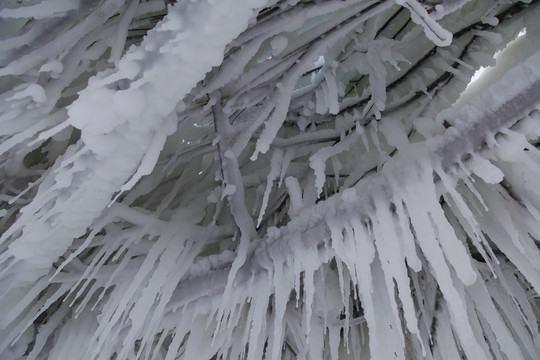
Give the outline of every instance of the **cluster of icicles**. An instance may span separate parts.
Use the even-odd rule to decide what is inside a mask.
[[[31,120],[45,116],[28,131],[16,127],[0,151],[45,141],[71,126],[81,130],[81,136],[39,178],[34,196],[2,234],[0,261],[0,357],[7,359],[317,359],[536,359],[540,357],[537,302],[540,289],[540,189],[535,185],[540,174],[540,152],[533,144],[540,139],[540,51],[522,60],[462,108],[446,110],[432,121],[452,124],[447,130],[413,143],[399,117],[421,116],[408,108],[385,118],[387,63],[398,64],[386,47],[391,41],[373,41],[363,67],[369,77],[371,99],[361,117],[374,116],[370,128],[356,120],[356,128],[334,146],[319,147],[309,158],[310,191],[301,187],[294,171],[286,172],[296,153],[273,149],[276,144],[296,141],[317,146],[316,139],[341,133],[331,128],[291,139],[276,139],[288,113],[308,92],[315,91],[315,113],[323,116],[339,112],[337,70],[325,65],[325,72],[299,91],[294,84],[306,70],[302,66],[313,61],[331,45],[395,3],[348,1],[323,4],[347,20],[347,6],[359,6],[363,13],[332,33],[335,39],[322,37],[305,57],[284,60],[288,80],[273,88],[269,105],[248,107],[259,94],[251,89],[236,100],[257,113],[248,129],[234,140],[235,126],[230,124],[221,99],[233,77],[226,66],[206,83],[209,101],[203,107],[215,123],[215,140],[180,155],[194,158],[216,152],[213,164],[204,168],[187,165],[169,193],[152,193],[162,179],[154,174],[171,170],[158,161],[169,137],[178,133],[178,115],[201,99],[186,97],[210,69],[221,64],[226,46],[246,29],[259,8],[276,3],[259,0],[216,1],[179,1],[139,47],[132,48],[121,58],[115,46],[116,68],[96,75],[69,109],[46,116],[54,105],[46,102],[54,94],[35,84],[3,95],[8,101],[32,101],[45,108],[13,107],[1,120],[14,126],[17,115]],[[320,197],[329,181],[339,181],[339,161],[334,161],[334,180],[327,180],[326,161],[351,151],[357,142],[369,150],[368,131],[373,148],[380,137],[398,153],[384,158],[372,172],[318,202],[307,200],[309,191]],[[399,1],[430,40],[440,46],[450,45],[452,38],[417,1]],[[261,161],[267,181],[258,194],[262,196],[257,226],[246,208],[248,181],[239,168]],[[270,194],[277,179],[287,187],[289,221],[284,226],[260,226],[271,213]],[[179,195],[181,187],[206,182],[197,176],[211,168],[217,174],[202,197],[192,193]],[[138,3],[109,0],[99,6],[135,13]],[[263,41],[254,26],[246,52],[253,56]],[[261,125],[263,129],[249,161],[243,153]],[[274,38],[273,57],[287,46],[287,38]],[[219,206],[230,206],[229,223],[218,221]],[[149,209],[134,204],[148,194]],[[5,69],[15,72],[24,62]],[[215,219],[207,215],[214,203]],[[269,89],[251,85],[262,94]],[[278,66],[267,78],[284,70]]]

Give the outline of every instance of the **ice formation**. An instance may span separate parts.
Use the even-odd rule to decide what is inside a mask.
[[[249,359],[540,359],[539,306],[540,276],[540,150],[540,5],[537,1],[297,0],[139,0],[57,1],[40,0],[28,4],[10,0],[0,4],[0,132],[0,359]],[[473,84],[468,85],[476,70],[489,67]]]

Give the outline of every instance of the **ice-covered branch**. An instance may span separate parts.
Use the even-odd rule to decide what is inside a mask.
[[[475,109],[486,108],[487,112],[476,114],[476,119],[469,119],[450,129],[442,136],[430,139],[423,144],[419,143],[413,145],[414,149],[424,147],[423,153],[424,157],[408,158],[409,153],[400,155],[385,165],[386,170],[361,181],[352,189],[341,195],[337,194],[330,198],[321,202],[312,209],[308,209],[289,225],[269,238],[262,247],[257,248],[256,253],[263,259],[267,258],[266,252],[273,247],[277,249],[287,245],[295,232],[320,234],[318,243],[326,238],[326,231],[322,230],[326,225],[322,220],[331,217],[341,218],[340,212],[347,213],[352,211],[361,219],[368,219],[373,210],[373,202],[369,200],[372,193],[390,197],[399,189],[392,189],[398,183],[402,183],[404,187],[412,180],[395,175],[400,174],[413,174],[415,166],[425,166],[441,174],[454,171],[457,166],[471,154],[478,153],[480,149],[496,135],[503,136],[504,131],[528,116],[528,114],[536,109],[538,100],[528,95],[540,90],[540,78],[535,81],[531,80],[529,84],[518,82],[522,85],[529,85],[520,89],[514,89],[515,97],[494,108],[490,103],[491,94],[487,93],[479,99],[477,104],[468,106]],[[538,54],[529,60],[530,66],[540,58]],[[254,269],[259,268],[255,256],[253,265]],[[495,84],[491,89],[494,93],[500,85]],[[494,147],[496,143],[492,143],[489,147],[482,150],[489,152],[489,148]],[[470,172],[461,175],[457,172],[455,176],[469,176]],[[464,115],[472,110],[462,110]],[[526,68],[518,72],[526,73]],[[254,270],[246,270],[247,274]],[[479,102],[485,106],[478,106]],[[489,177],[484,179],[489,182]],[[391,198],[385,199],[390,202]],[[359,196],[362,200],[355,198]],[[353,196],[353,192],[358,195]]]

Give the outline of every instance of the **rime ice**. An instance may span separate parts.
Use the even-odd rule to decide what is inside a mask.
[[[274,359],[540,359],[537,303],[540,289],[540,191],[537,186],[540,173],[540,73],[539,30],[540,4],[512,1],[343,1],[251,0],[43,1],[5,1],[0,6],[0,247],[0,359]],[[477,69],[488,68],[476,79]]]

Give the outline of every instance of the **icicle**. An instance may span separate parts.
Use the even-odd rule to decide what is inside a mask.
[[[454,334],[450,325],[451,321],[450,317],[448,314],[448,310],[444,309],[436,314],[437,318],[437,325],[435,334],[435,338],[433,342],[438,353],[438,358],[443,359],[447,358],[458,359],[462,358],[454,340]]]
[[[252,317],[250,334],[249,335],[249,347],[247,356],[247,360],[253,360],[262,358],[264,342],[261,337],[265,336],[263,329],[265,328],[266,318],[266,314],[270,297],[268,285],[262,278],[258,285],[255,285],[255,293],[258,295],[252,301],[250,305],[250,314],[253,313]]]
[[[397,285],[398,295],[402,303],[403,312],[408,330],[417,337],[421,344],[416,316],[416,312],[410,290],[410,283],[405,263],[405,253],[401,247],[395,229],[396,225],[388,209],[388,205],[379,194],[374,194],[373,198],[375,203],[376,210],[372,219],[375,242],[384,274],[390,303],[393,311],[398,332],[402,335],[399,313],[394,296],[394,280]],[[401,336],[402,346],[405,346],[403,337]]]
[[[515,335],[514,339],[518,341],[522,351],[526,351],[531,358],[536,358],[540,353],[538,349],[538,344],[533,344],[529,331],[533,331],[538,338],[538,331],[536,326],[532,329],[525,328],[522,321],[520,321],[519,310],[508,298],[509,294],[501,292],[501,289],[489,282],[486,285],[491,296],[499,309],[499,314],[503,316],[505,322],[511,329]]]
[[[364,127],[360,125],[359,121],[357,121],[356,124],[356,131],[359,135],[360,134],[362,142],[367,152],[369,153],[370,149],[370,146],[369,141],[367,137],[366,131]]]
[[[368,50],[366,54],[366,60],[368,64],[369,72],[369,79],[372,96],[371,99],[373,103],[376,116],[377,119],[380,119],[380,112],[384,110],[386,105],[386,70],[381,58],[381,52],[385,44],[380,41],[371,41],[368,46]]]
[[[418,256],[416,251],[416,247],[413,235],[410,226],[409,221],[409,217],[405,213],[402,200],[400,199],[395,199],[397,200],[393,203],[396,208],[396,213],[399,220],[399,226],[397,226],[398,234],[398,239],[400,239],[404,251],[404,255],[408,266],[412,269],[417,272],[422,269],[422,264]]]
[[[283,179],[284,179],[288,168],[291,161],[294,157],[296,155],[297,149],[294,147],[289,147],[285,152],[284,157],[283,155],[282,165],[280,173],[280,179],[279,177],[278,187],[281,187]]]
[[[514,219],[511,219],[510,215],[505,208],[504,202],[496,201],[494,194],[486,194],[482,192],[484,198],[489,209],[493,212],[494,216],[490,217],[479,218],[481,222],[480,226],[493,243],[504,253],[513,264],[527,279],[532,284],[535,289],[540,289],[540,270],[534,265],[539,263],[540,254],[538,250],[531,247],[532,251],[529,250],[525,251],[524,243],[531,241],[527,234],[520,234],[519,230],[514,225]]]
[[[306,249],[302,261],[304,271],[303,282],[304,287],[303,288],[304,295],[303,300],[304,311],[303,322],[303,328],[306,333],[313,331],[311,324],[313,308],[312,309],[315,293],[314,274],[318,267],[314,260],[318,257],[317,250],[309,248],[311,249]],[[309,336],[306,341],[309,345]]]
[[[281,346],[283,338],[283,334],[285,326],[284,321],[284,317],[287,303],[289,299],[291,289],[293,285],[293,281],[290,270],[284,263],[281,263],[276,259],[274,263],[274,267],[273,284],[274,288],[273,321],[272,345],[269,349],[268,356],[268,360],[278,360],[281,355]]]
[[[430,215],[436,231],[438,239],[446,258],[453,267],[462,282],[466,285],[471,285],[476,281],[477,277],[470,260],[470,255],[464,246],[462,241],[457,238],[453,229],[446,219],[443,210],[438,206],[436,205],[431,207]]]
[[[290,201],[288,213],[291,218],[299,214],[303,208],[302,199],[302,191],[298,182],[296,178],[292,177],[286,177],[285,182]]]
[[[376,281],[373,276],[371,265],[375,258],[375,249],[372,241],[369,237],[364,226],[359,219],[352,217],[351,221],[356,247],[356,253],[355,274],[358,279],[358,291],[364,312],[364,314],[370,334],[369,338],[370,350],[373,358],[377,353],[377,347],[378,341],[376,336],[378,327],[382,326],[376,321],[376,311],[374,302],[379,300],[375,300],[373,293],[373,282]]]
[[[328,100],[325,95],[325,90],[326,84],[323,83],[323,85],[315,90],[315,113],[323,115],[327,112],[328,108],[328,104],[327,102]],[[313,83],[314,79],[312,79]]]
[[[290,77],[288,82],[284,84],[279,84],[279,92],[275,101],[274,109],[266,123],[265,127],[257,141],[255,151],[251,157],[251,160],[256,160],[259,153],[266,153],[280,128],[286,117],[291,99],[291,95],[294,84],[292,81],[292,77]]]
[[[325,343],[322,325],[318,323],[314,323],[305,331],[308,335],[306,342],[305,354],[301,353],[299,357],[301,359],[303,358],[308,359],[319,360],[323,360]]]
[[[406,189],[406,195],[404,199],[416,235],[416,239],[424,255],[431,265],[436,279],[449,307],[453,325],[467,356],[477,359],[487,359],[486,355],[474,336],[474,332],[469,323],[465,301],[460,295],[454,286],[450,270],[445,259],[444,253],[436,239],[436,235],[433,223],[424,207],[432,210],[439,207],[438,201],[434,203],[426,197],[435,195],[426,191],[425,187],[433,188],[431,173],[428,169],[424,169],[423,183],[416,183]],[[477,274],[470,275],[471,267],[468,254],[463,258],[454,258],[454,269],[460,272],[465,281],[472,283]],[[460,267],[465,260],[465,271]],[[451,252],[450,256],[455,257]],[[422,196],[419,201],[418,196]]]
[[[273,182],[278,178],[280,171],[282,167],[283,157],[283,152],[280,148],[275,149],[271,159],[270,170],[267,176],[267,182],[258,219],[257,224],[257,228],[261,224],[264,215],[268,204],[268,200],[273,186]]]
[[[167,250],[160,256],[159,263],[148,281],[147,285],[141,292],[137,301],[130,310],[128,315],[131,321],[131,328],[128,334],[124,338],[124,349],[128,349],[130,344],[141,338],[141,333],[143,329],[149,330],[157,327],[156,319],[160,319],[163,315],[165,304],[170,298],[175,287],[167,284],[177,284],[182,274],[187,270],[187,265],[191,263],[193,259],[181,259],[191,250],[189,245],[184,244],[184,238],[178,237],[167,246]],[[119,356],[120,359],[128,353],[123,349]],[[141,316],[141,314],[149,314],[153,317],[149,321],[146,316]],[[141,346],[146,345],[142,341]],[[155,304],[157,298],[159,302]],[[149,339],[151,343],[154,339]]]
[[[503,286],[498,286],[503,288],[504,292],[501,292],[510,296],[515,305],[515,309],[519,312],[523,322],[532,336],[532,342],[536,344],[540,344],[540,332],[536,330],[537,319],[527,293],[519,282],[514,269],[511,270],[501,271],[499,278],[504,279]],[[492,280],[487,286],[490,288],[495,285]],[[531,347],[527,347],[529,350]]]
[[[460,222],[465,229],[470,228],[475,235],[471,238],[474,239],[482,240],[483,238],[482,234],[475,230],[479,228],[476,218],[469,207],[465,202],[463,198],[457,191],[455,185],[445,171],[444,171],[439,167],[435,167],[435,171],[441,180],[448,195],[453,201],[456,205],[456,216],[458,212],[466,222]]]
[[[315,186],[317,190],[317,197],[322,193],[323,188],[326,178],[325,170],[326,166],[326,161],[333,156],[349,150],[350,146],[356,141],[356,137],[350,136],[345,139],[346,140],[341,141],[334,145],[321,148],[316,153],[311,156],[309,161],[310,167],[314,170],[315,178]]]
[[[130,303],[133,296],[137,291],[144,280],[153,270],[157,260],[165,250],[170,240],[170,237],[160,237],[158,241],[151,249],[144,261],[126,290],[122,294],[120,301],[114,306],[107,309],[108,311],[103,314],[103,322],[101,323],[92,340],[97,342],[98,348],[105,343],[110,332],[112,331],[115,324],[123,315],[125,310]]]
[[[339,360],[339,352],[338,352],[341,339],[340,332],[341,328],[336,326],[332,326],[328,328],[328,335],[330,351],[330,356],[332,360]]]
[[[506,354],[508,359],[524,359],[523,355],[517,344],[513,341],[513,337],[491,300],[491,298],[483,282],[477,281],[475,284],[467,288],[467,290],[476,305],[477,312],[481,314],[488,324],[490,328],[494,333],[502,351]]]
[[[47,323],[40,326],[37,330],[37,332],[33,347],[32,349],[26,357],[27,359],[32,360],[37,359],[45,345],[49,337],[56,329],[63,320],[63,319],[67,314],[70,308],[66,307],[62,307],[55,312],[47,319]]]
[[[323,84],[323,88],[325,96],[325,102],[327,105],[328,110],[330,114],[336,114],[339,112],[338,93],[337,83],[334,75],[330,71],[326,71],[324,75],[325,81]]]
[[[391,302],[393,298],[389,298],[389,292],[385,285],[384,273],[381,267],[381,264],[377,258],[373,263],[373,272],[371,273],[373,277],[373,307],[375,326],[368,319],[369,337],[369,346],[372,359],[395,359],[402,360],[405,358],[404,354],[405,346],[403,340],[403,335],[401,328],[394,315],[388,308],[392,308]],[[400,339],[400,341],[395,340]]]

